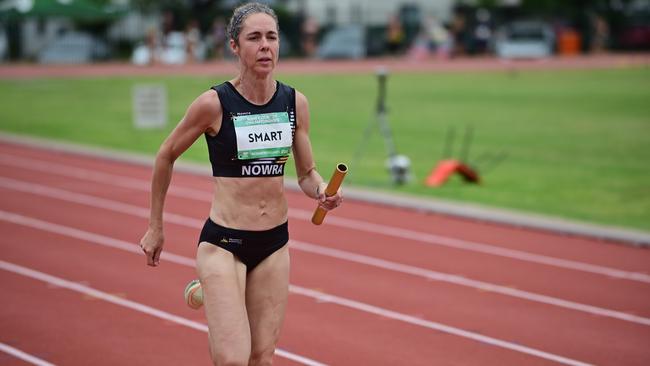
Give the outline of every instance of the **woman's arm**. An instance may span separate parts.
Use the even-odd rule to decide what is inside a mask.
[[[202,94],[190,105],[183,118],[160,147],[155,159],[151,187],[149,228],[141,240],[140,245],[147,257],[147,264],[151,266],[158,266],[164,242],[163,227],[163,211],[165,198],[171,179],[174,161],[185,151],[204,133],[213,130],[215,134],[220,128],[222,109],[215,91],[210,90]]]
[[[319,205],[325,209],[330,210],[338,206],[342,200],[342,193],[340,189],[334,196],[326,197],[324,192],[327,185],[316,169],[309,137],[310,116],[307,98],[300,92],[296,91],[296,106],[297,124],[294,137],[293,150],[299,186],[306,195],[319,201]]]

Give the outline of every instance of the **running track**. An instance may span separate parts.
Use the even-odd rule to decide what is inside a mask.
[[[292,270],[288,312],[275,362],[279,365],[587,365],[650,365],[650,250],[611,243],[416,212],[348,200],[318,228],[309,222],[314,203],[297,192],[289,191]],[[147,267],[137,244],[147,224],[150,167],[111,160],[0,142],[0,265],[0,365],[209,365],[206,329],[203,314],[185,307],[182,297],[183,286],[194,277],[193,261],[198,231],[209,209],[210,177],[177,171],[166,204],[166,243],[160,268]]]

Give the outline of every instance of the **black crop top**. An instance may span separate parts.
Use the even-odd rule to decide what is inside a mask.
[[[295,89],[276,81],[276,90],[269,102],[264,105],[255,105],[244,98],[231,83],[225,82],[211,88],[217,92],[222,107],[223,115],[220,129],[215,137],[205,133],[212,168],[213,176],[230,177],[267,177],[282,176],[284,172],[284,167],[290,153],[296,128],[295,97]]]

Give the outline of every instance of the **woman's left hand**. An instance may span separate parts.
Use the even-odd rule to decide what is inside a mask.
[[[327,184],[323,182],[319,187],[318,191],[318,195],[317,199],[320,207],[328,211],[332,210],[338,207],[343,202],[343,197],[341,189],[339,188],[336,194],[332,196],[327,197],[325,193],[325,188],[326,190]]]

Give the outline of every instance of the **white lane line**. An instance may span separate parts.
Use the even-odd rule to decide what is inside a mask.
[[[133,243],[69,227],[17,214],[2,210],[0,210],[0,220],[27,227],[78,239],[85,242],[97,244],[108,247],[137,254],[141,256],[143,255],[141,248]],[[164,250],[160,257],[164,260],[191,267],[195,267],[195,259],[174,254]]]
[[[471,251],[556,267],[602,275],[610,277],[641,282],[650,283],[650,275],[643,273],[626,271],[602,266],[509,249],[487,244],[469,241],[438,235],[425,233],[407,229],[402,229],[385,225],[379,225],[364,221],[331,216],[327,220],[329,225],[339,226],[349,229],[379,234],[463,250]],[[44,163],[34,159],[0,155],[0,163],[21,168],[85,180],[132,189],[144,191],[150,191],[150,182],[123,176],[89,170],[56,163]],[[183,198],[204,202],[211,192],[171,185],[169,194]],[[312,213],[306,210],[290,209],[289,216],[295,219],[310,221]]]
[[[25,353],[25,352],[0,342],[0,351],[4,352],[24,361],[38,366],[55,366],[55,365],[46,361],[29,354]]]
[[[99,208],[143,218],[149,218],[149,209],[93,196],[68,191],[43,185],[21,181],[0,177],[0,187],[37,195],[43,196],[89,206]],[[164,221],[194,228],[202,228],[204,221],[180,215],[164,212]]]
[[[439,323],[426,320],[359,302],[331,295],[305,288],[299,288],[292,285],[291,288],[293,292],[306,296],[312,297],[323,303],[331,303],[365,312],[374,314],[395,320],[442,332],[473,340],[478,342],[487,344],[534,356],[567,365],[584,366],[589,364],[579,361],[513,343],[456,328]]]
[[[388,270],[412,275],[432,280],[473,288],[480,290],[518,298],[540,303],[556,306],[600,316],[613,318],[634,323],[650,326],[650,319],[626,313],[574,302],[499,285],[486,282],[468,279],[461,276],[434,271],[363,255],[341,250],[328,248],[304,242],[292,240],[292,248],[312,253],[380,268]]]
[[[323,293],[295,285],[290,285],[290,292],[312,298],[320,302],[328,302],[363,312],[367,312],[410,324],[444,332],[483,343],[542,358],[551,360],[568,365],[588,365],[588,364],[532,348],[456,328],[442,324],[421,319],[408,315],[357,301]],[[80,230],[73,229],[68,232],[68,227],[5,212],[0,210],[0,219],[47,231],[52,228],[52,232],[76,238]],[[137,246],[117,239],[104,237],[98,234],[84,235],[89,238],[106,238],[97,242],[92,241],[86,242],[95,244],[104,245],[117,249],[125,249],[130,246],[135,249],[127,249],[128,252],[142,254]],[[165,259],[170,262],[186,266],[194,267],[191,258],[168,254]]]
[[[474,242],[442,236],[376,224],[358,220],[334,216],[328,218],[328,223],[334,225],[351,229],[390,236],[432,244],[509,258],[539,264],[602,275],[609,277],[636,281],[650,284],[650,275],[638,272],[632,272],[591,264],[541,255]],[[306,219],[312,216],[311,212],[303,210],[294,210],[293,215]]]
[[[47,283],[55,286],[84,294],[117,305],[158,318],[200,331],[207,333],[208,329],[207,325],[178,316],[146,305],[103,292],[99,290],[25,267],[1,260],[0,261],[0,269]],[[324,364],[308,358],[279,349],[275,351],[278,356],[287,358],[305,365],[314,366],[324,366]]]
[[[51,162],[45,163],[43,161],[34,159],[5,154],[0,154],[0,164],[50,174],[89,181],[131,189],[149,192],[151,187],[150,181],[119,175],[75,167],[70,165],[60,164]],[[206,196],[210,192],[189,188],[185,188],[172,184],[170,187],[170,193],[180,197],[198,200],[205,202]]]
[[[371,265],[385,269],[419,276],[435,280],[495,293],[587,313],[617,319],[643,325],[650,326],[650,319],[622,312],[579,303],[563,299],[511,288],[495,284],[467,279],[454,275],[437,272],[349,252],[331,249],[303,242],[301,246],[297,244],[296,249],[337,258],[343,260]],[[143,218],[149,218],[149,210],[139,207],[91,196],[35,184],[17,181],[0,177],[0,187],[2,187],[90,206],[102,209],[106,209]],[[165,221],[172,223],[197,229],[201,228],[204,221],[180,215],[165,213]]]

